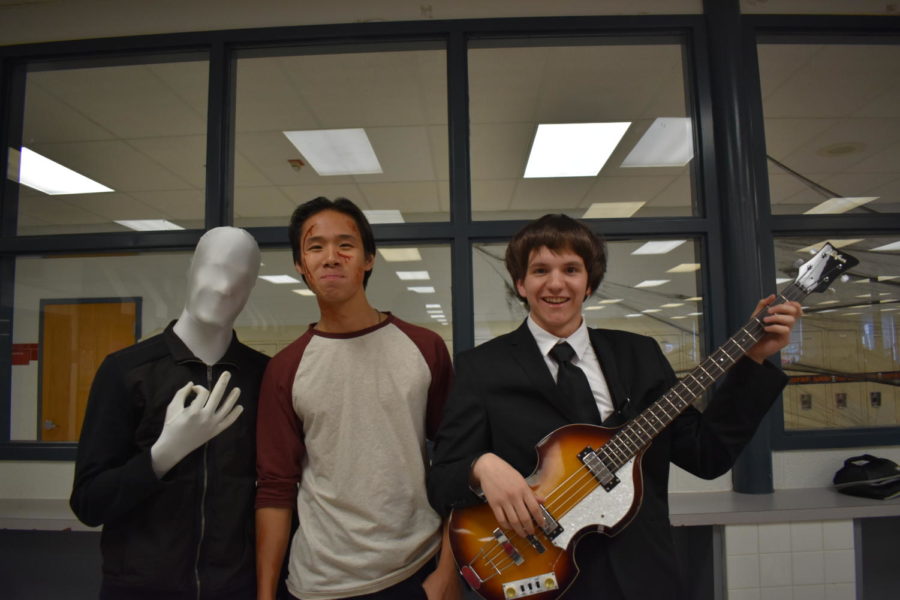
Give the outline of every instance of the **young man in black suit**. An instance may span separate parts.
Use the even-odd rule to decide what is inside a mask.
[[[616,426],[632,420],[678,381],[654,339],[622,331],[587,328],[582,317],[582,303],[598,288],[606,269],[605,244],[583,224],[563,215],[547,215],[524,227],[511,241],[506,252],[506,265],[519,297],[529,307],[529,316],[519,328],[456,357],[456,381],[436,440],[434,462],[428,478],[430,501],[441,514],[486,500],[501,527],[524,537],[544,522],[540,499],[524,479],[536,468],[535,444],[563,425],[581,422]],[[643,457],[643,500],[633,521],[614,537],[590,533],[578,542],[575,558],[581,572],[563,598],[577,600],[597,598],[655,599],[680,597],[680,587],[668,515],[667,493],[670,462],[698,476],[711,479],[728,471],[787,381],[785,374],[764,359],[787,345],[792,328],[801,315],[801,306],[793,302],[768,307],[764,335],[733,367],[703,413],[690,406],[653,440]],[[569,373],[573,366],[584,374],[589,385],[578,403],[571,392],[556,388],[560,372]],[[557,355],[556,346],[565,341],[574,353],[572,358]],[[771,296],[760,301],[757,311],[774,301]]]

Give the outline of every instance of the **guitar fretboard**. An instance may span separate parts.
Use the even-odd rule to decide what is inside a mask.
[[[733,336],[711,354],[650,406],[626,425],[596,453],[613,474],[651,442],[654,437],[664,429],[695,400],[732,367],[764,334],[764,323],[761,318],[765,316],[766,308],[752,318]],[[790,301],[800,301],[809,294],[795,283],[790,285],[779,295],[774,304]]]

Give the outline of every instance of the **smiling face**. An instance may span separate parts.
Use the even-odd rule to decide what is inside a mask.
[[[335,210],[323,210],[311,216],[303,223],[300,233],[299,261],[295,266],[298,272],[303,276],[320,303],[333,304],[343,303],[359,295],[364,295],[364,279],[366,272],[372,269],[375,256],[366,256],[359,231],[353,218]]]
[[[544,245],[531,252],[524,278],[516,282],[516,290],[528,303],[532,319],[541,327],[552,334],[562,338],[567,337],[581,325],[583,302],[591,293],[588,283],[588,273],[581,257],[567,248],[552,252]]]

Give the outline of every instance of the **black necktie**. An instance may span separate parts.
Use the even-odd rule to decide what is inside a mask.
[[[559,367],[557,378],[557,392],[562,401],[567,403],[570,408],[569,412],[576,417],[576,422],[589,423],[600,423],[600,417],[595,400],[586,376],[582,370],[571,362],[575,356],[575,352],[567,342],[562,342],[553,347],[548,354],[558,363]]]

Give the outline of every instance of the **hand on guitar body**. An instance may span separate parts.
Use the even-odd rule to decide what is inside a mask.
[[[539,506],[545,500],[538,497],[527,483],[524,477],[507,462],[495,454],[490,452],[484,454],[474,462],[471,473],[471,482],[480,487],[500,526],[505,529],[513,529],[521,538],[535,533],[535,523],[543,525],[544,518]]]
[[[792,329],[802,316],[802,307],[798,302],[790,301],[770,306],[775,299],[774,294],[760,300],[752,314],[757,315],[768,306],[762,318],[765,333],[762,338],[751,347],[746,353],[749,358],[760,364],[767,358],[785,347],[789,343]]]

